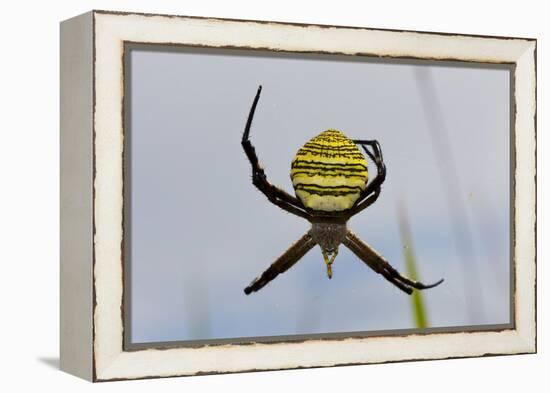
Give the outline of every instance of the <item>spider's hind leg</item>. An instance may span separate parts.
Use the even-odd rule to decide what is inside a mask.
[[[295,197],[289,194],[283,190],[271,184],[268,180],[264,170],[260,165],[255,149],[250,140],[250,131],[256,107],[263,87],[259,86],[255,97],[246,123],[241,142],[243,148],[252,167],[252,180],[254,185],[267,197],[269,201],[286,211],[306,219],[311,217],[299,200]]]
[[[377,140],[353,140],[354,143],[361,146],[370,159],[374,162],[377,167],[377,174],[374,180],[370,181],[362,192],[355,204],[350,210],[349,215],[350,217],[360,212],[374,203],[377,199],[380,193],[382,185],[386,177],[386,167],[383,160],[382,150]],[[372,150],[372,153],[367,147],[368,145]]]

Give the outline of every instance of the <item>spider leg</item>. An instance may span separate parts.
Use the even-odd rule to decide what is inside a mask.
[[[269,201],[286,211],[306,219],[310,218],[309,214],[298,199],[268,182],[264,169],[260,165],[255,149],[250,140],[250,130],[256,107],[263,87],[259,86],[258,90],[252,105],[247,121],[241,142],[243,148],[252,167],[252,180],[254,185],[267,197]]]
[[[366,208],[376,201],[380,193],[381,187],[386,177],[386,167],[384,163],[380,144],[375,140],[353,140],[353,142],[361,146],[369,157],[377,166],[377,176],[365,187],[355,204],[350,210],[349,217],[353,216]],[[365,146],[370,146],[373,151],[372,152]]]
[[[371,192],[380,187],[385,180],[386,176],[386,167],[384,163],[383,158],[382,151],[379,142],[375,140],[353,140],[353,142],[361,146],[366,153],[372,161],[376,164],[377,168],[377,175],[375,179],[369,183],[365,189],[362,194],[362,198],[366,198]],[[366,146],[370,146],[373,152],[369,151]]]
[[[280,274],[285,272],[295,264],[310,250],[316,245],[311,236],[308,232],[295,243],[284,253],[259,277],[252,281],[250,285],[244,289],[245,294],[248,295],[252,292],[258,291]]]
[[[348,231],[344,240],[343,244],[347,247],[366,264],[375,271],[380,274],[381,274],[390,282],[406,293],[411,294],[414,288],[420,290],[432,288],[442,283],[444,280],[442,279],[435,283],[427,285],[416,281],[411,280],[403,276],[394,268],[379,254],[375,251],[367,244],[350,231]]]
[[[365,199],[364,199],[358,207],[357,203],[351,210],[350,217],[356,214],[365,209],[371,205],[377,200],[380,195],[381,191],[381,187],[378,187],[374,192]]]

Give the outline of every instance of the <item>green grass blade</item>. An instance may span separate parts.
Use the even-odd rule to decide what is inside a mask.
[[[418,276],[416,259],[414,253],[411,235],[406,210],[402,207],[399,211],[399,223],[404,255],[406,271],[406,275],[413,280],[418,281]],[[411,303],[412,311],[416,327],[419,328],[426,328],[429,326],[426,306],[421,291],[415,290],[411,296]]]

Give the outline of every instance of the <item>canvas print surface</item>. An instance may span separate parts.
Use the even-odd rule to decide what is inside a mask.
[[[147,344],[227,339],[252,340],[282,339],[310,335],[389,334],[411,329],[479,329],[509,326],[512,320],[510,250],[511,97],[510,70],[507,66],[397,60],[328,55],[310,55],[143,45],[127,46],[125,59],[125,306],[128,344]],[[265,193],[256,186],[263,181],[268,183],[278,188]],[[266,178],[254,178],[254,156]],[[406,278],[433,288],[417,289]],[[277,260],[280,264],[266,276],[261,275]],[[331,228],[320,227],[328,217],[334,218]],[[379,269],[382,259],[392,266]]]

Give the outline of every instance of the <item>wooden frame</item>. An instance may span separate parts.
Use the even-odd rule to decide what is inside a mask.
[[[536,40],[530,39],[473,36],[295,24],[93,11],[61,23],[61,369],[86,379],[96,381],[311,367],[508,354],[536,352],[536,82]],[[515,169],[513,175],[513,200],[514,321],[512,328],[493,331],[438,332],[397,336],[338,338],[328,340],[312,339],[299,342],[257,343],[250,345],[225,344],[158,349],[124,350],[123,273],[123,135],[124,43],[148,43],[332,54],[510,64],[513,68]]]

